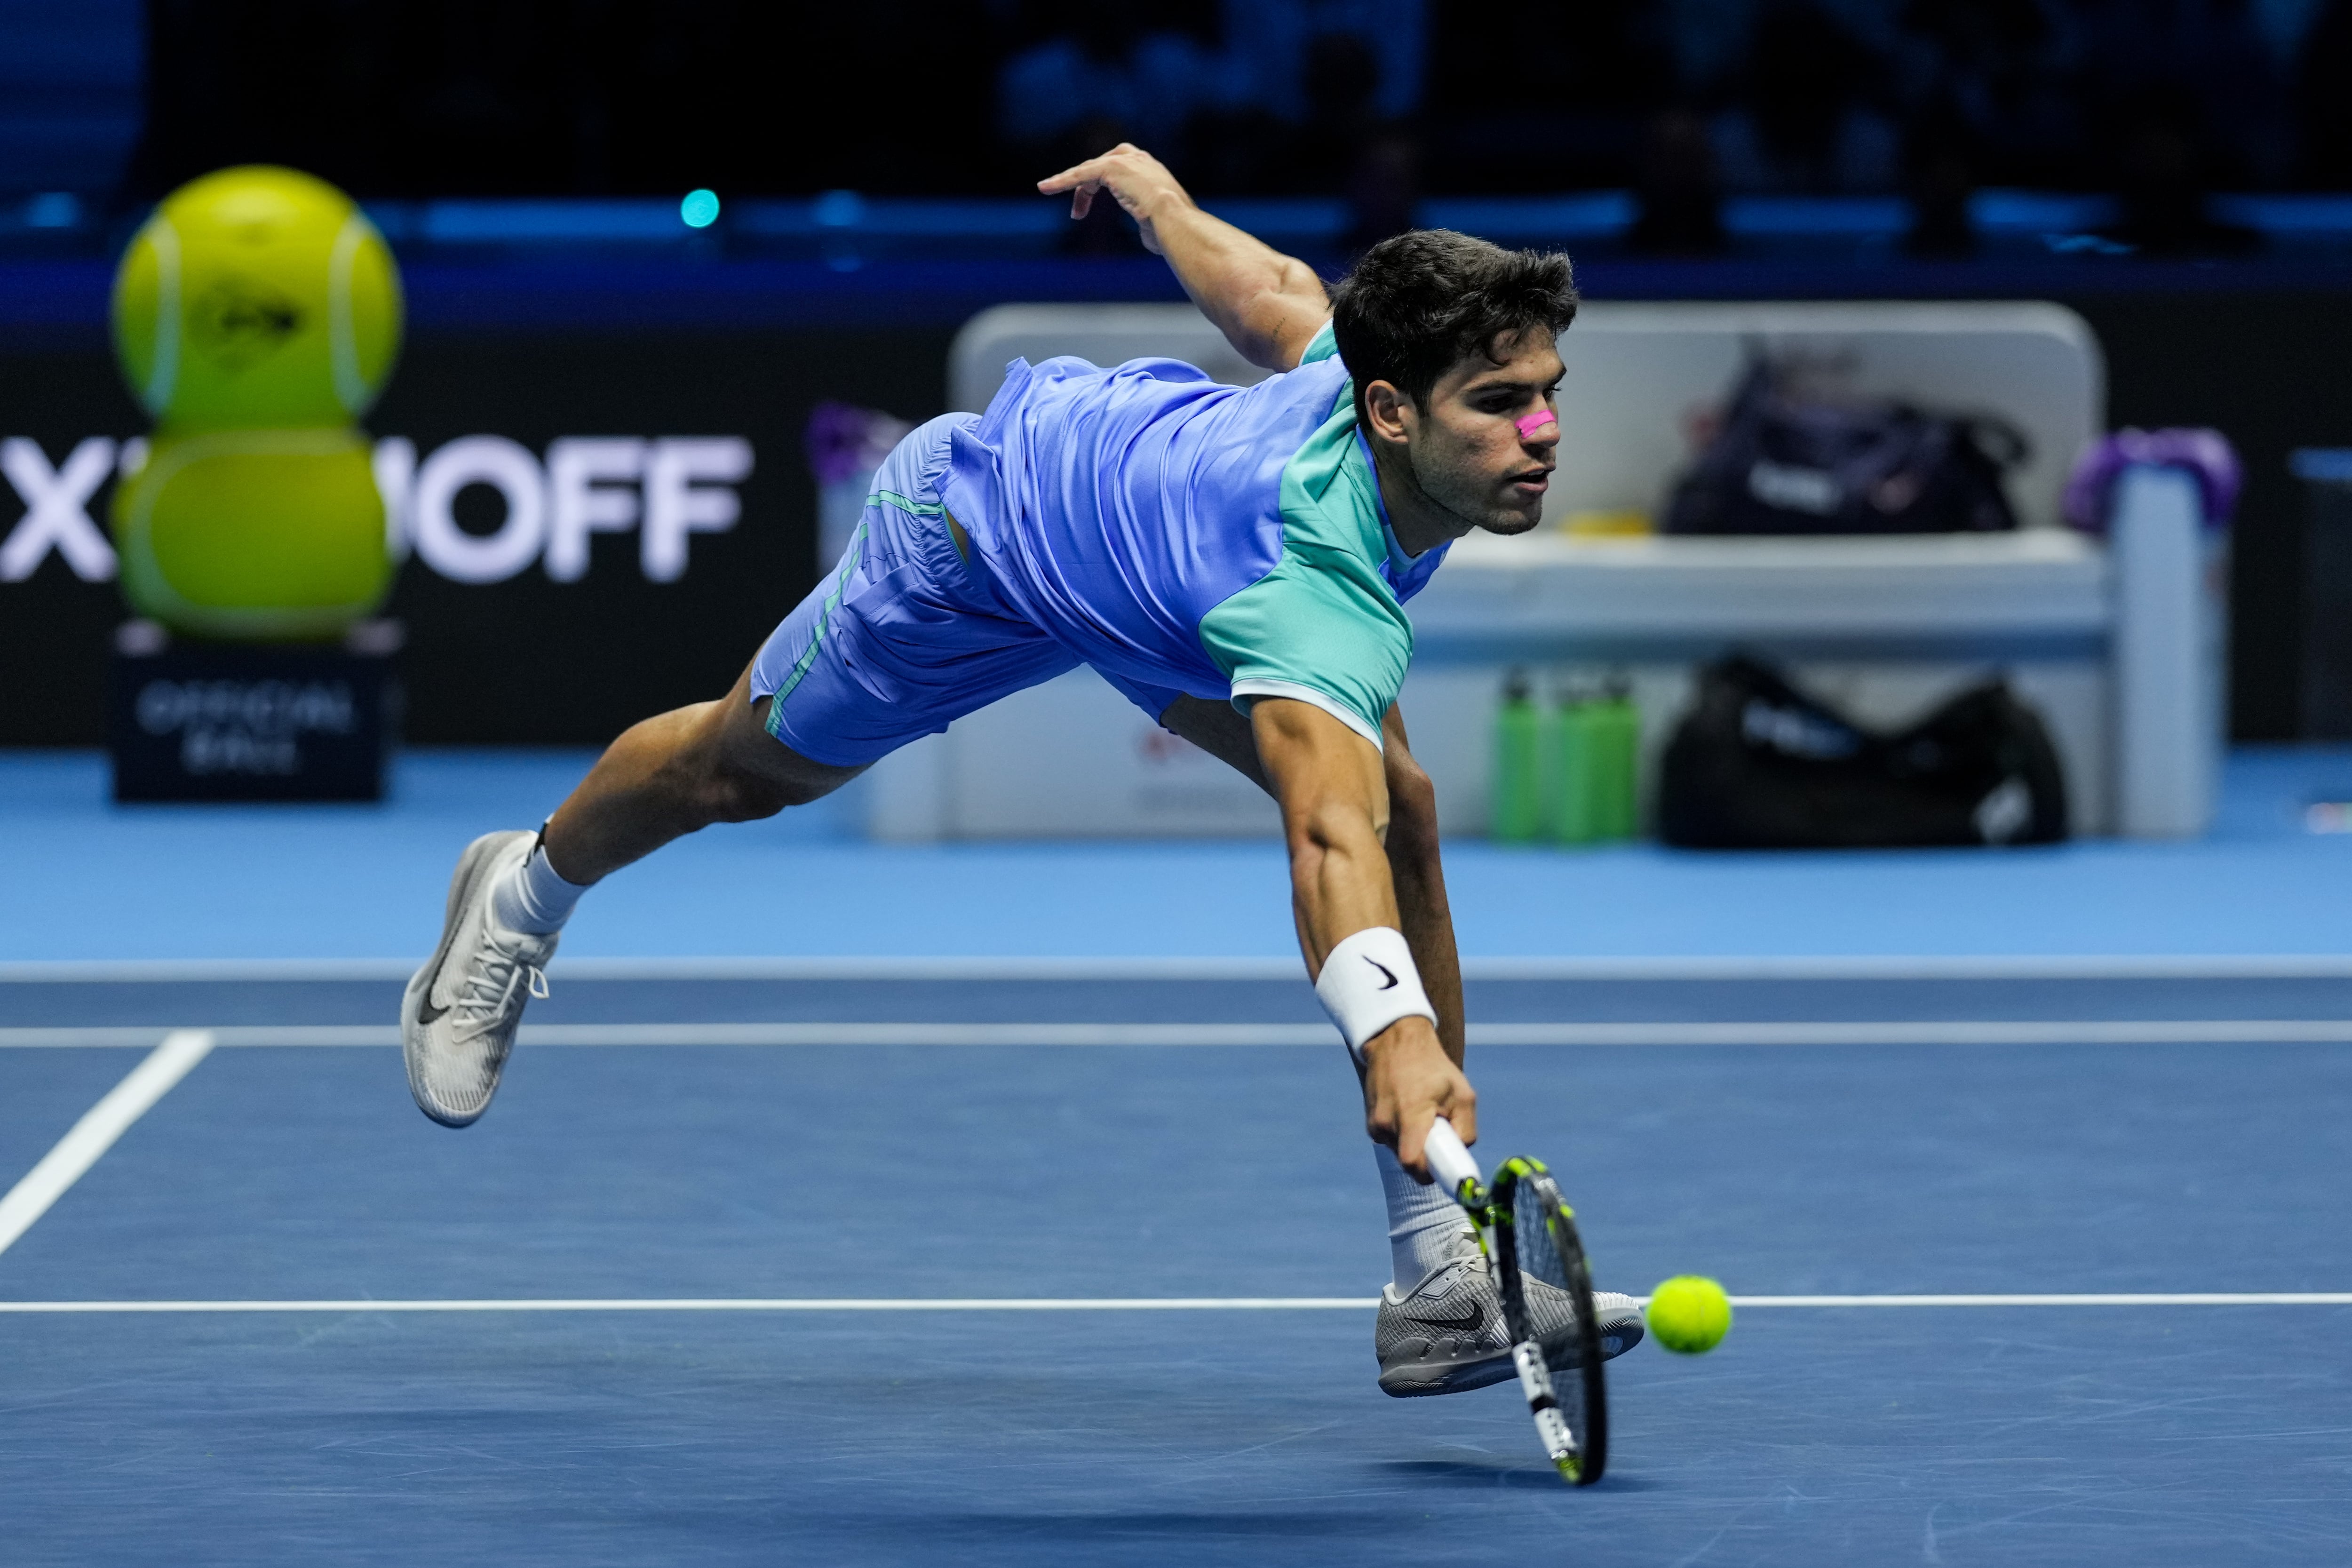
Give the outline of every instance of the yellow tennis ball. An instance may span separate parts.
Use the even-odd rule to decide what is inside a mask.
[[[1710,1278],[1680,1275],[1660,1283],[1651,1294],[1645,1315],[1650,1331],[1663,1348],[1681,1353],[1695,1354],[1709,1352],[1724,1339],[1732,1322],[1732,1306],[1721,1285]]]
[[[331,185],[292,169],[257,165],[226,169],[191,182],[168,196],[133,238],[118,269],[112,307],[117,358],[132,390],[152,416],[184,432],[231,427],[275,428],[346,425],[371,406],[389,374],[402,334],[402,297],[396,266],[381,236],[348,196]]]
[[[349,428],[214,431],[156,437],[141,468],[118,487],[112,506],[121,586],[133,608],[180,631],[200,636],[271,640],[335,637],[381,603],[392,574],[383,501],[374,479],[370,446],[361,433]]]

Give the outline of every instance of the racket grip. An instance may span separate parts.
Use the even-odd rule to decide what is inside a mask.
[[[1458,1200],[1462,1197],[1465,1180],[1475,1189],[1484,1186],[1477,1163],[1447,1120],[1442,1117],[1433,1121],[1424,1141],[1424,1157],[1441,1186]]]

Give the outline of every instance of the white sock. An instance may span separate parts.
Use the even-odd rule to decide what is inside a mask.
[[[561,931],[587,888],[566,881],[551,867],[542,843],[537,844],[518,870],[500,879],[492,890],[492,910],[499,923],[511,930],[541,936]]]
[[[1400,1294],[1411,1291],[1433,1268],[1476,1248],[1475,1232],[1465,1211],[1437,1184],[1419,1184],[1404,1171],[1391,1148],[1375,1144],[1374,1150],[1389,1215],[1393,1280]]]

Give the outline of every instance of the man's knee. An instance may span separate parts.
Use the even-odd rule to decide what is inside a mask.
[[[786,781],[761,774],[722,757],[707,769],[698,783],[705,813],[712,822],[735,823],[761,819],[816,798],[816,795],[795,787]]]
[[[765,702],[729,702],[719,704],[706,716],[702,743],[695,748],[698,793],[711,821],[741,822],[772,816],[789,807],[808,804],[831,793],[862,770],[819,763],[802,756],[767,732],[763,723]]]
[[[736,823],[770,817],[787,808],[810,803],[832,792],[848,774],[837,779],[804,768],[793,768],[789,763],[800,761],[772,741],[782,756],[758,758],[758,766],[722,748],[703,752],[695,772],[694,791],[709,821],[716,823]]]

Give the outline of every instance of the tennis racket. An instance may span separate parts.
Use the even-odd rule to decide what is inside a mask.
[[[1431,1169],[1471,1215],[1496,1274],[1515,1365],[1540,1439],[1563,1479],[1573,1485],[1591,1485],[1604,1472],[1607,1451],[1607,1409],[1600,1340],[1587,1264],[1570,1210],[1541,1162],[1516,1157],[1504,1162],[1490,1190],[1483,1184],[1476,1163],[1448,1122],[1441,1119],[1433,1125],[1424,1147]]]

